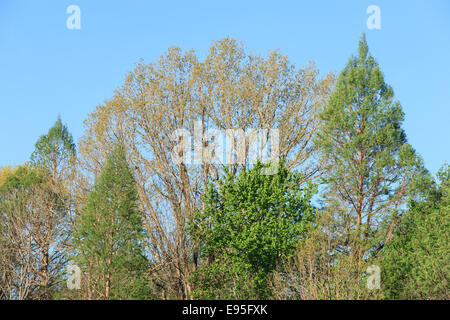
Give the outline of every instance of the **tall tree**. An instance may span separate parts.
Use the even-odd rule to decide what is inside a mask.
[[[82,270],[84,274],[84,287],[87,291],[87,299],[131,299],[148,298],[148,287],[145,273],[148,267],[143,245],[145,235],[140,211],[138,205],[134,178],[128,165],[123,148],[116,146],[111,152],[101,174],[91,192],[87,201],[84,212],[80,215],[74,236],[74,261]]]
[[[359,43],[358,55],[351,58],[340,74],[333,92],[327,105],[321,113],[322,123],[317,141],[322,151],[322,159],[328,169],[323,177],[328,186],[328,204],[348,222],[346,227],[349,235],[353,233],[350,241],[358,243],[361,239],[370,239],[379,228],[380,223],[390,218],[394,224],[405,200],[409,183],[417,171],[424,172],[421,161],[406,140],[406,135],[401,127],[404,117],[400,103],[394,100],[394,93],[391,87],[385,83],[383,75],[378,64],[370,54],[364,34]],[[390,228],[384,235],[384,241],[389,240],[391,236]],[[364,256],[361,250],[360,257]]]
[[[174,147],[181,141],[172,139],[175,132],[185,130],[192,136],[197,124],[197,132],[201,137],[196,142],[204,147],[210,143],[203,135],[210,129],[238,129],[241,133],[264,129],[279,129],[279,151],[288,168],[302,171],[303,183],[317,176],[319,167],[313,159],[317,149],[312,140],[318,126],[318,111],[328,96],[334,79],[331,74],[321,78],[313,64],[298,68],[276,50],[265,57],[249,53],[243,45],[234,39],[227,38],[213,43],[205,59],[201,62],[192,50],[184,53],[178,48],[171,48],[159,60],[148,64],[140,63],[127,77],[123,86],[116,91],[113,97],[91,114],[86,122],[86,134],[79,145],[85,167],[93,177],[97,176],[108,151],[118,138],[124,141],[137,182],[137,189],[141,203],[144,208],[146,229],[149,229],[147,247],[156,261],[158,270],[153,273],[157,286],[161,287],[160,297],[182,299],[191,297],[190,273],[198,267],[198,244],[191,241],[186,234],[186,220],[204,206],[201,196],[210,182],[215,181],[223,174],[224,163],[208,163],[204,161],[196,165],[172,162]],[[235,142],[232,138],[232,154],[239,153],[243,155],[243,164],[229,162],[228,168],[235,174],[248,168],[250,163],[250,139],[247,135],[246,141]],[[188,142],[189,137],[185,135],[182,142]]]
[[[64,238],[57,240],[61,242],[60,247],[61,251],[66,249],[67,241],[69,237],[69,233],[72,209],[73,204],[71,200],[70,189],[75,167],[76,155],[76,147],[73,141],[73,138],[66,125],[63,124],[59,115],[57,120],[49,130],[47,134],[41,136],[35,144],[35,149],[31,156],[30,164],[42,170],[47,171],[50,179],[50,185],[49,187],[54,195],[54,199],[47,201],[47,207],[44,212],[48,215],[47,223],[44,227],[47,232],[42,243],[43,263],[45,270],[50,263],[51,250],[50,243],[56,239],[52,239],[52,233],[58,229],[67,229],[68,233],[59,235]],[[54,224],[55,221],[60,221],[59,225]]]
[[[72,137],[67,128],[59,118],[46,134],[41,136],[37,142],[29,164],[16,170],[3,185],[5,210],[10,213],[4,216],[10,220],[6,230],[9,235],[15,235],[16,239],[10,239],[19,246],[22,240],[26,240],[33,253],[27,257],[27,263],[33,262],[32,273],[30,277],[38,290],[33,291],[33,297],[46,298],[51,298],[52,290],[63,270],[66,262],[65,250],[70,231],[68,220],[71,206],[70,193],[68,188],[75,158],[75,146]],[[29,178],[34,176],[41,176],[38,180]],[[22,228],[21,233],[15,233],[13,229],[17,232]],[[26,239],[21,236],[28,234]]]

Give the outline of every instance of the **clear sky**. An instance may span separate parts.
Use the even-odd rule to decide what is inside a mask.
[[[434,174],[444,161],[450,161],[450,0],[400,1],[363,0],[265,1],[219,1],[69,0],[0,0],[0,166],[19,164],[28,160],[38,137],[46,132],[60,114],[77,141],[83,133],[83,121],[94,108],[112,95],[114,89],[122,83],[126,74],[141,57],[146,63],[155,60],[171,46],[178,46],[185,50],[193,48],[200,56],[204,55],[211,42],[229,36],[244,42],[251,51],[262,54],[277,48],[299,66],[313,60],[322,73],[342,70],[350,55],[356,53],[358,41],[362,32],[366,32],[369,48],[384,72],[386,81],[391,85],[406,114],[404,126],[410,143],[422,156],[428,169]],[[67,7],[73,4],[81,8],[81,30],[70,30],[66,27]],[[369,5],[377,5],[381,11],[381,30],[369,30],[365,24],[370,15],[365,12]]]

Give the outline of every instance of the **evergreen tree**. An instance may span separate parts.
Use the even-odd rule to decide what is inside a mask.
[[[46,135],[42,135],[35,144],[35,150],[31,156],[31,164],[43,167],[50,171],[51,176],[55,179],[68,179],[68,174],[72,168],[75,160],[76,152],[76,147],[72,136],[68,130],[67,126],[63,124],[61,119],[59,116],[55,124],[50,129]]]
[[[80,266],[85,275],[83,283],[86,287],[89,299],[139,299],[148,298],[148,288],[145,273],[147,269],[147,261],[144,250],[143,241],[145,235],[140,211],[138,205],[134,179],[126,160],[125,151],[118,145],[109,155],[107,162],[90,194],[84,212],[80,215],[74,238],[76,255],[74,259],[75,263]]]
[[[448,165],[443,167],[438,174],[440,181],[438,188],[431,188],[428,192],[424,190],[428,197],[424,200],[410,202],[408,211],[403,218],[403,223],[396,233],[393,241],[384,249],[382,261],[382,283],[386,298],[393,299],[450,299],[450,263],[449,259],[450,243],[450,169]]]
[[[407,195],[408,185],[416,172],[425,173],[421,161],[406,140],[406,135],[401,127],[404,117],[400,103],[394,100],[394,93],[391,87],[385,83],[383,75],[378,64],[370,54],[364,34],[359,43],[358,56],[351,58],[340,74],[328,104],[321,113],[322,123],[317,140],[322,152],[322,159],[327,169],[323,177],[328,187],[327,203],[347,224],[344,228],[349,236],[348,245],[358,251],[361,258],[365,252],[360,246],[361,240],[374,238],[377,242],[389,241],[391,236],[389,223],[395,223]],[[387,225],[384,233],[374,237],[383,224]]]

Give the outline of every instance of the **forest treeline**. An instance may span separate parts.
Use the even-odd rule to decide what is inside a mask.
[[[96,108],[85,121],[85,133],[76,146],[66,125],[59,118],[46,134],[39,137],[28,162],[14,167],[2,167],[0,173],[0,299],[450,299],[450,167],[445,163],[435,178],[426,169],[421,158],[407,141],[402,125],[404,114],[377,62],[371,55],[364,34],[356,55],[351,57],[341,73],[320,75],[313,62],[299,68],[276,50],[263,57],[249,53],[243,44],[228,38],[214,42],[202,61],[193,52],[172,48],[152,64],[138,63],[112,97]],[[200,129],[202,133],[212,128],[221,130],[238,129],[246,133],[252,130],[278,129],[278,161],[251,161],[251,136],[239,141],[233,134],[228,140],[233,151],[228,162],[202,161],[202,153],[195,163],[173,162],[174,152],[184,160],[195,143],[205,148],[215,144],[211,139],[190,140],[184,133]],[[277,169],[269,175],[262,171],[275,164]],[[183,134],[174,139],[174,133],[181,129]]]

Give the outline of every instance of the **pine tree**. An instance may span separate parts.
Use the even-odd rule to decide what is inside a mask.
[[[386,82],[378,64],[370,54],[364,34],[359,43],[358,56],[351,58],[340,74],[328,104],[321,113],[322,122],[317,142],[321,149],[323,161],[327,168],[324,179],[328,186],[327,204],[347,222],[346,231],[349,235],[349,242],[355,246],[363,239],[371,239],[382,224],[395,223],[406,197],[409,182],[417,171],[424,172],[421,162],[413,149],[407,142],[405,133],[401,127],[404,116],[400,103],[394,100],[394,91]],[[377,242],[390,241],[392,228],[387,226],[384,235],[379,234]],[[361,257],[365,253],[359,252]]]
[[[144,250],[143,239],[145,235],[140,211],[138,205],[134,179],[126,160],[125,151],[118,145],[109,155],[107,162],[90,194],[84,211],[80,216],[74,238],[76,256],[74,258],[75,263],[81,268],[85,276],[83,280],[88,292],[88,298],[95,299],[139,299],[148,298],[148,288],[145,275],[147,268],[147,261]]]

